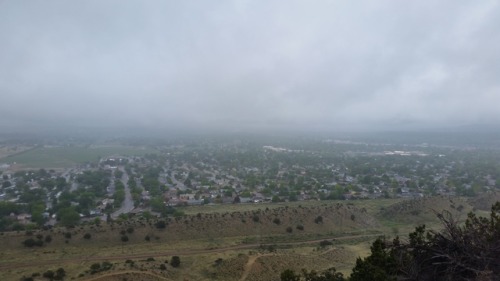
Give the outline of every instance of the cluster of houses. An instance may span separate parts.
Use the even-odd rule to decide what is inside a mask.
[[[358,199],[373,199],[384,197],[418,198],[429,194],[429,183],[422,185],[418,174],[402,175],[392,171],[387,171],[382,174],[371,174],[370,177],[385,178],[385,181],[365,182],[361,179],[367,175],[353,173],[341,164],[330,164],[317,167],[306,166],[295,163],[278,163],[279,168],[270,175],[265,173],[265,170],[250,166],[218,166],[217,161],[210,159],[206,161],[179,159],[168,153],[162,156],[162,161],[153,158],[137,157],[111,157],[103,159],[97,167],[84,166],[79,169],[60,173],[51,172],[49,176],[53,178],[63,177],[67,180],[72,191],[79,187],[75,182],[75,175],[89,169],[102,169],[116,170],[127,163],[138,171],[154,166],[163,168],[158,180],[167,190],[161,195],[166,206],[177,206],[211,204],[255,203],[292,200],[289,194],[293,194],[293,200],[310,200],[327,199],[333,193],[339,194],[335,199],[353,200]],[[0,178],[0,200],[23,204],[20,200],[22,191],[16,189],[16,179],[13,173],[9,172],[7,167]],[[445,170],[434,172],[431,183],[433,194],[457,195],[454,187],[446,184],[450,176],[449,170],[454,168],[450,166]],[[102,216],[114,205],[113,195],[114,191],[113,179],[107,189],[107,198],[96,198],[96,205],[87,215],[91,217]],[[137,184],[142,190],[140,197],[141,203],[133,212],[148,210],[149,203],[153,198],[143,185],[140,174],[136,180]],[[428,154],[410,151],[385,151],[376,157],[424,157]],[[263,146],[264,153],[302,153],[303,151],[293,150],[272,146]],[[17,214],[13,212],[9,217],[23,224],[31,222],[31,214]],[[51,207],[52,201],[60,196],[61,191],[54,193],[48,190],[46,201],[48,211]],[[485,188],[495,188],[497,182],[494,176],[488,175],[484,178]],[[27,182],[31,191],[42,188],[36,178]],[[313,171],[321,169],[329,171],[325,177],[315,176]],[[49,220],[54,218],[47,212],[42,215]],[[471,189],[472,185],[466,183],[462,188]],[[303,182],[297,184],[297,178],[301,178]],[[260,179],[251,183],[252,177]],[[440,154],[440,158],[445,156]]]

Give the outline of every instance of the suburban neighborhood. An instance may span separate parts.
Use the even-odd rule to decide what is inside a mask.
[[[86,221],[107,221],[139,215],[163,217],[168,216],[183,216],[183,206],[213,204],[260,204],[312,200],[359,200],[383,198],[418,198],[436,195],[457,196],[473,196],[500,188],[498,163],[494,164],[494,156],[486,150],[468,147],[462,148],[437,147],[424,144],[403,147],[399,145],[388,146],[326,139],[286,145],[270,145],[258,142],[230,141],[219,143],[207,141],[157,146],[154,153],[137,156],[114,155],[103,157],[95,162],[83,163],[70,168],[58,169],[44,168],[13,171],[12,164],[6,161],[1,165],[1,184],[0,193],[1,219],[0,230],[24,229],[31,226],[72,225]]]

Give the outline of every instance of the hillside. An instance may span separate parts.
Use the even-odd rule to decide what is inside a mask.
[[[357,257],[368,255],[371,241],[381,235],[391,236],[395,234],[392,228],[396,224],[405,231],[423,222],[432,224],[437,221],[435,212],[448,211],[454,215],[463,216],[474,208],[463,198],[434,197],[409,200],[328,201],[282,204],[231,205],[212,207],[193,207],[185,210],[186,215],[164,219],[138,217],[101,224],[89,223],[72,228],[58,228],[26,232],[11,232],[0,235],[3,250],[0,254],[0,280],[17,280],[21,277],[35,275],[34,280],[41,280],[44,272],[64,268],[68,278],[79,280],[173,280],[276,280],[282,270],[289,268],[301,268],[324,270],[333,266],[345,274],[349,273]],[[181,256],[181,267],[175,268],[168,263],[173,256]],[[23,242],[30,239],[44,246],[24,247]]]

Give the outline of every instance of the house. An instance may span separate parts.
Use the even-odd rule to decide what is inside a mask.
[[[23,213],[18,215],[17,214],[16,218],[19,223],[23,224],[27,224],[31,222],[31,215],[26,213]]]
[[[183,201],[195,200],[193,199],[195,199],[195,194],[181,194],[180,196],[179,194],[179,199]]]
[[[253,201],[253,199],[249,197],[240,197],[240,203],[252,203]]]

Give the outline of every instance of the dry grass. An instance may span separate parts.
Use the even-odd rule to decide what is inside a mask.
[[[20,243],[29,237],[24,233],[6,233],[0,236],[2,247],[0,254],[0,280],[18,280],[35,272],[42,273],[49,269],[55,270],[61,266],[68,272],[68,276],[77,280],[165,280],[238,280],[244,277],[248,280],[275,280],[279,273],[286,268],[323,270],[333,266],[347,275],[354,264],[356,257],[367,255],[375,233],[391,236],[397,234],[406,235],[417,221],[431,219],[432,211],[441,208],[464,214],[472,208],[466,201],[458,198],[432,198],[416,201],[388,200],[356,201],[304,202],[288,204],[242,204],[217,206],[191,207],[186,211],[189,215],[175,219],[170,217],[166,229],[160,230],[155,227],[155,220],[135,219],[98,226],[86,225],[70,229],[58,228],[33,233],[31,237],[51,235],[52,242],[40,248],[26,248]],[[114,263],[112,271],[104,273],[104,279],[92,279],[101,276],[88,274],[88,270],[93,263],[107,261]],[[176,269],[169,267],[166,272],[159,269],[162,263],[174,255],[181,256],[182,266]],[[333,247],[319,248],[319,240],[336,237]],[[133,233],[126,233],[130,241],[120,242],[121,232],[133,227]],[[268,245],[276,244],[277,252],[268,252]],[[128,259],[134,260],[134,268],[124,262]],[[93,236],[88,240],[83,238],[84,233],[89,233]],[[260,243],[267,243],[263,250],[258,248]],[[71,233],[71,239],[64,238],[67,231]],[[322,223],[314,222],[321,215]],[[293,228],[290,233],[286,231],[287,226]],[[411,213],[415,210],[420,210],[416,216]],[[152,256],[156,261],[145,261]],[[303,230],[297,229],[297,225],[303,225]],[[400,229],[399,233],[394,232],[395,227]],[[316,240],[309,243],[301,243],[308,240]],[[150,237],[150,241],[145,240],[146,235]],[[462,205],[461,211],[456,210]],[[256,222],[254,216],[259,218]]]
[[[402,201],[385,208],[381,212],[381,216],[392,221],[415,225],[420,224],[437,224],[439,221],[436,216],[436,212],[440,213],[444,211],[450,212],[455,217],[459,219],[465,219],[468,212],[472,211],[472,206],[465,199],[458,197],[453,197],[437,196],[435,197],[429,197]]]
[[[495,204],[496,202],[500,201],[500,192],[493,191],[491,192],[485,193],[478,196],[479,197],[470,198],[468,201],[473,207],[479,210],[485,211],[489,212],[491,210],[491,206]]]

